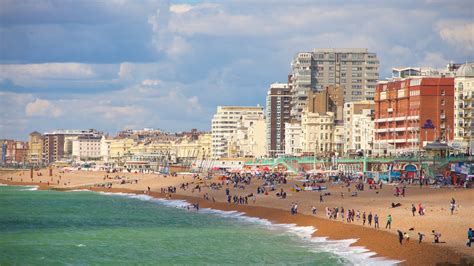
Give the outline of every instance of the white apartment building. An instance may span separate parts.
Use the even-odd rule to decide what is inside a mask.
[[[328,48],[324,49],[315,49],[311,52],[299,53],[295,55],[291,65],[292,106],[291,113],[291,118],[301,122],[301,116],[306,104],[306,95],[309,90],[314,90],[319,91],[330,85],[338,86],[342,88],[344,92],[344,102],[348,102],[374,99],[376,83],[379,78],[379,61],[376,54],[368,52],[368,49],[362,48]]]
[[[347,123],[345,128],[346,130],[345,136],[346,136],[345,148],[345,152],[348,153],[360,152],[363,151],[366,155],[370,154],[373,147],[374,137],[374,121],[372,117],[372,110],[368,109],[363,109],[361,114],[354,114],[351,118],[350,122]]]
[[[72,141],[72,156],[74,160],[97,160],[101,158],[101,137],[87,136],[81,136],[76,138],[76,139]]]
[[[455,119],[454,126],[454,138],[455,148],[459,148],[465,152],[469,152],[470,154],[474,154],[474,76],[474,63],[468,63],[463,65],[457,70],[454,83],[455,85],[455,95],[454,106],[455,110],[454,115]]]
[[[212,141],[212,158],[215,159],[226,157],[228,156],[227,151],[227,144],[229,140],[229,136],[234,132],[238,125],[240,120],[245,117],[250,115],[254,115],[263,116],[263,108],[259,106],[254,107],[234,106],[218,106],[216,114],[213,116],[211,129]]]
[[[301,121],[301,115],[306,105],[307,96],[308,92],[314,89],[316,81],[315,78],[316,75],[313,66],[312,57],[312,53],[308,52],[302,52],[296,54],[293,59],[291,63],[291,108],[290,113],[292,120]]]
[[[362,101],[358,102],[345,103],[344,107],[344,129],[345,127],[344,153],[353,153],[363,151],[370,155],[373,147],[374,135],[374,122],[373,115],[375,104],[373,101]]]
[[[233,133],[228,137],[227,154],[230,157],[262,157],[266,155],[266,142],[265,135],[266,131],[265,124],[265,120],[263,116],[259,115],[248,115],[243,117],[236,128],[235,128]]]
[[[109,162],[110,154],[111,148],[110,150],[111,144],[114,140],[112,139],[107,138],[106,136],[102,136],[100,143],[100,155],[102,159],[105,163],[107,163]]]
[[[285,154],[288,155],[298,156],[301,155],[302,151],[301,137],[302,133],[302,129],[300,124],[294,123],[285,123]]]

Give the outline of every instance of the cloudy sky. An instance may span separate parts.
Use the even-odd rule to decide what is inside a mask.
[[[451,61],[457,62],[474,61],[474,4],[473,0],[379,1],[311,1],[169,1],[86,0],[82,1],[54,0],[0,0],[0,138],[27,139],[27,134],[35,129],[41,132],[59,128],[76,129],[95,128],[112,133],[127,128],[153,127],[171,131],[187,130],[191,128],[209,130],[211,117],[217,105],[264,105],[267,88],[273,82],[286,81],[292,57],[296,52],[328,47],[361,47],[377,53],[381,62],[381,78],[388,76],[392,66],[442,66]]]

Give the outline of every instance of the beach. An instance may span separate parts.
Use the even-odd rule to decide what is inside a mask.
[[[227,203],[225,188],[229,189],[231,195],[245,196],[255,192],[260,184],[258,180],[252,180],[251,184],[241,188],[224,185],[222,189],[217,190],[209,188],[209,184],[220,182],[216,176],[214,180],[199,180],[190,175],[168,176],[153,174],[111,173],[88,171],[76,171],[66,172],[53,168],[53,176],[50,177],[47,168],[40,171],[35,171],[31,181],[29,171],[1,171],[0,182],[15,185],[39,185],[41,189],[69,190],[78,188],[100,191],[145,194],[159,198],[181,199],[193,203],[199,203],[200,207],[243,212],[249,216],[265,219],[275,223],[295,224],[301,226],[312,226],[317,229],[313,236],[337,240],[348,239],[358,239],[353,245],[364,247],[381,257],[401,261],[407,265],[431,265],[443,262],[458,263],[463,256],[473,257],[474,249],[465,247],[467,228],[473,227],[474,215],[474,194],[471,190],[451,188],[436,189],[429,187],[407,186],[405,197],[394,197],[395,185],[384,185],[382,189],[359,191],[357,197],[351,197],[347,187],[340,184],[325,184],[332,195],[323,197],[323,202],[320,202],[319,191],[303,191],[297,192],[291,189],[296,184],[302,184],[293,178],[288,178],[288,182],[265,194],[257,194],[254,202],[249,199],[247,204]],[[341,207],[378,214],[380,218],[380,229],[362,225],[361,220],[350,223],[342,222],[342,218],[337,221],[326,219],[325,207]],[[427,214],[412,216],[410,204],[421,204],[425,207]],[[396,234],[398,230],[410,233],[410,240],[400,245]],[[432,245],[431,229],[441,233],[441,243]],[[388,213],[393,217],[392,228],[385,231],[385,220]],[[453,215],[449,210],[451,198],[456,198],[457,208]],[[298,203],[298,215],[291,215],[289,211],[292,203]],[[160,193],[165,187],[177,187],[177,193]],[[281,188],[288,194],[285,200],[275,196]],[[426,235],[422,243],[418,244],[418,231]],[[105,182],[112,182],[112,188],[95,186]],[[190,184],[187,190],[178,189],[183,182]],[[391,208],[392,202],[401,203],[401,207]],[[317,215],[312,214],[311,206],[317,207]],[[120,179],[106,179],[111,178],[118,176],[125,177]],[[204,199],[205,192],[209,195],[209,199]],[[191,189],[199,184],[199,189]]]

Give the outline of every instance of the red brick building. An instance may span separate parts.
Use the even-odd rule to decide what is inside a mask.
[[[454,79],[443,77],[416,77],[407,79],[380,83],[376,86],[375,103],[375,128],[374,132],[375,136],[374,149],[376,154],[394,154],[406,152],[414,152],[422,148],[428,142],[438,139],[442,141],[453,139],[454,117]]]

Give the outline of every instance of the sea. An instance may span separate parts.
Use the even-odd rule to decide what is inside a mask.
[[[317,238],[310,236],[316,229],[312,227],[301,227],[290,224],[274,224],[266,220],[246,216],[244,213],[209,209],[189,210],[185,201],[156,199],[148,196],[122,193],[101,193],[83,190],[65,192],[45,190],[39,190],[35,187],[17,186],[0,186],[0,265],[191,265],[394,265],[396,261],[370,257],[372,253],[362,247],[349,247],[355,240],[332,241],[325,238]]]

